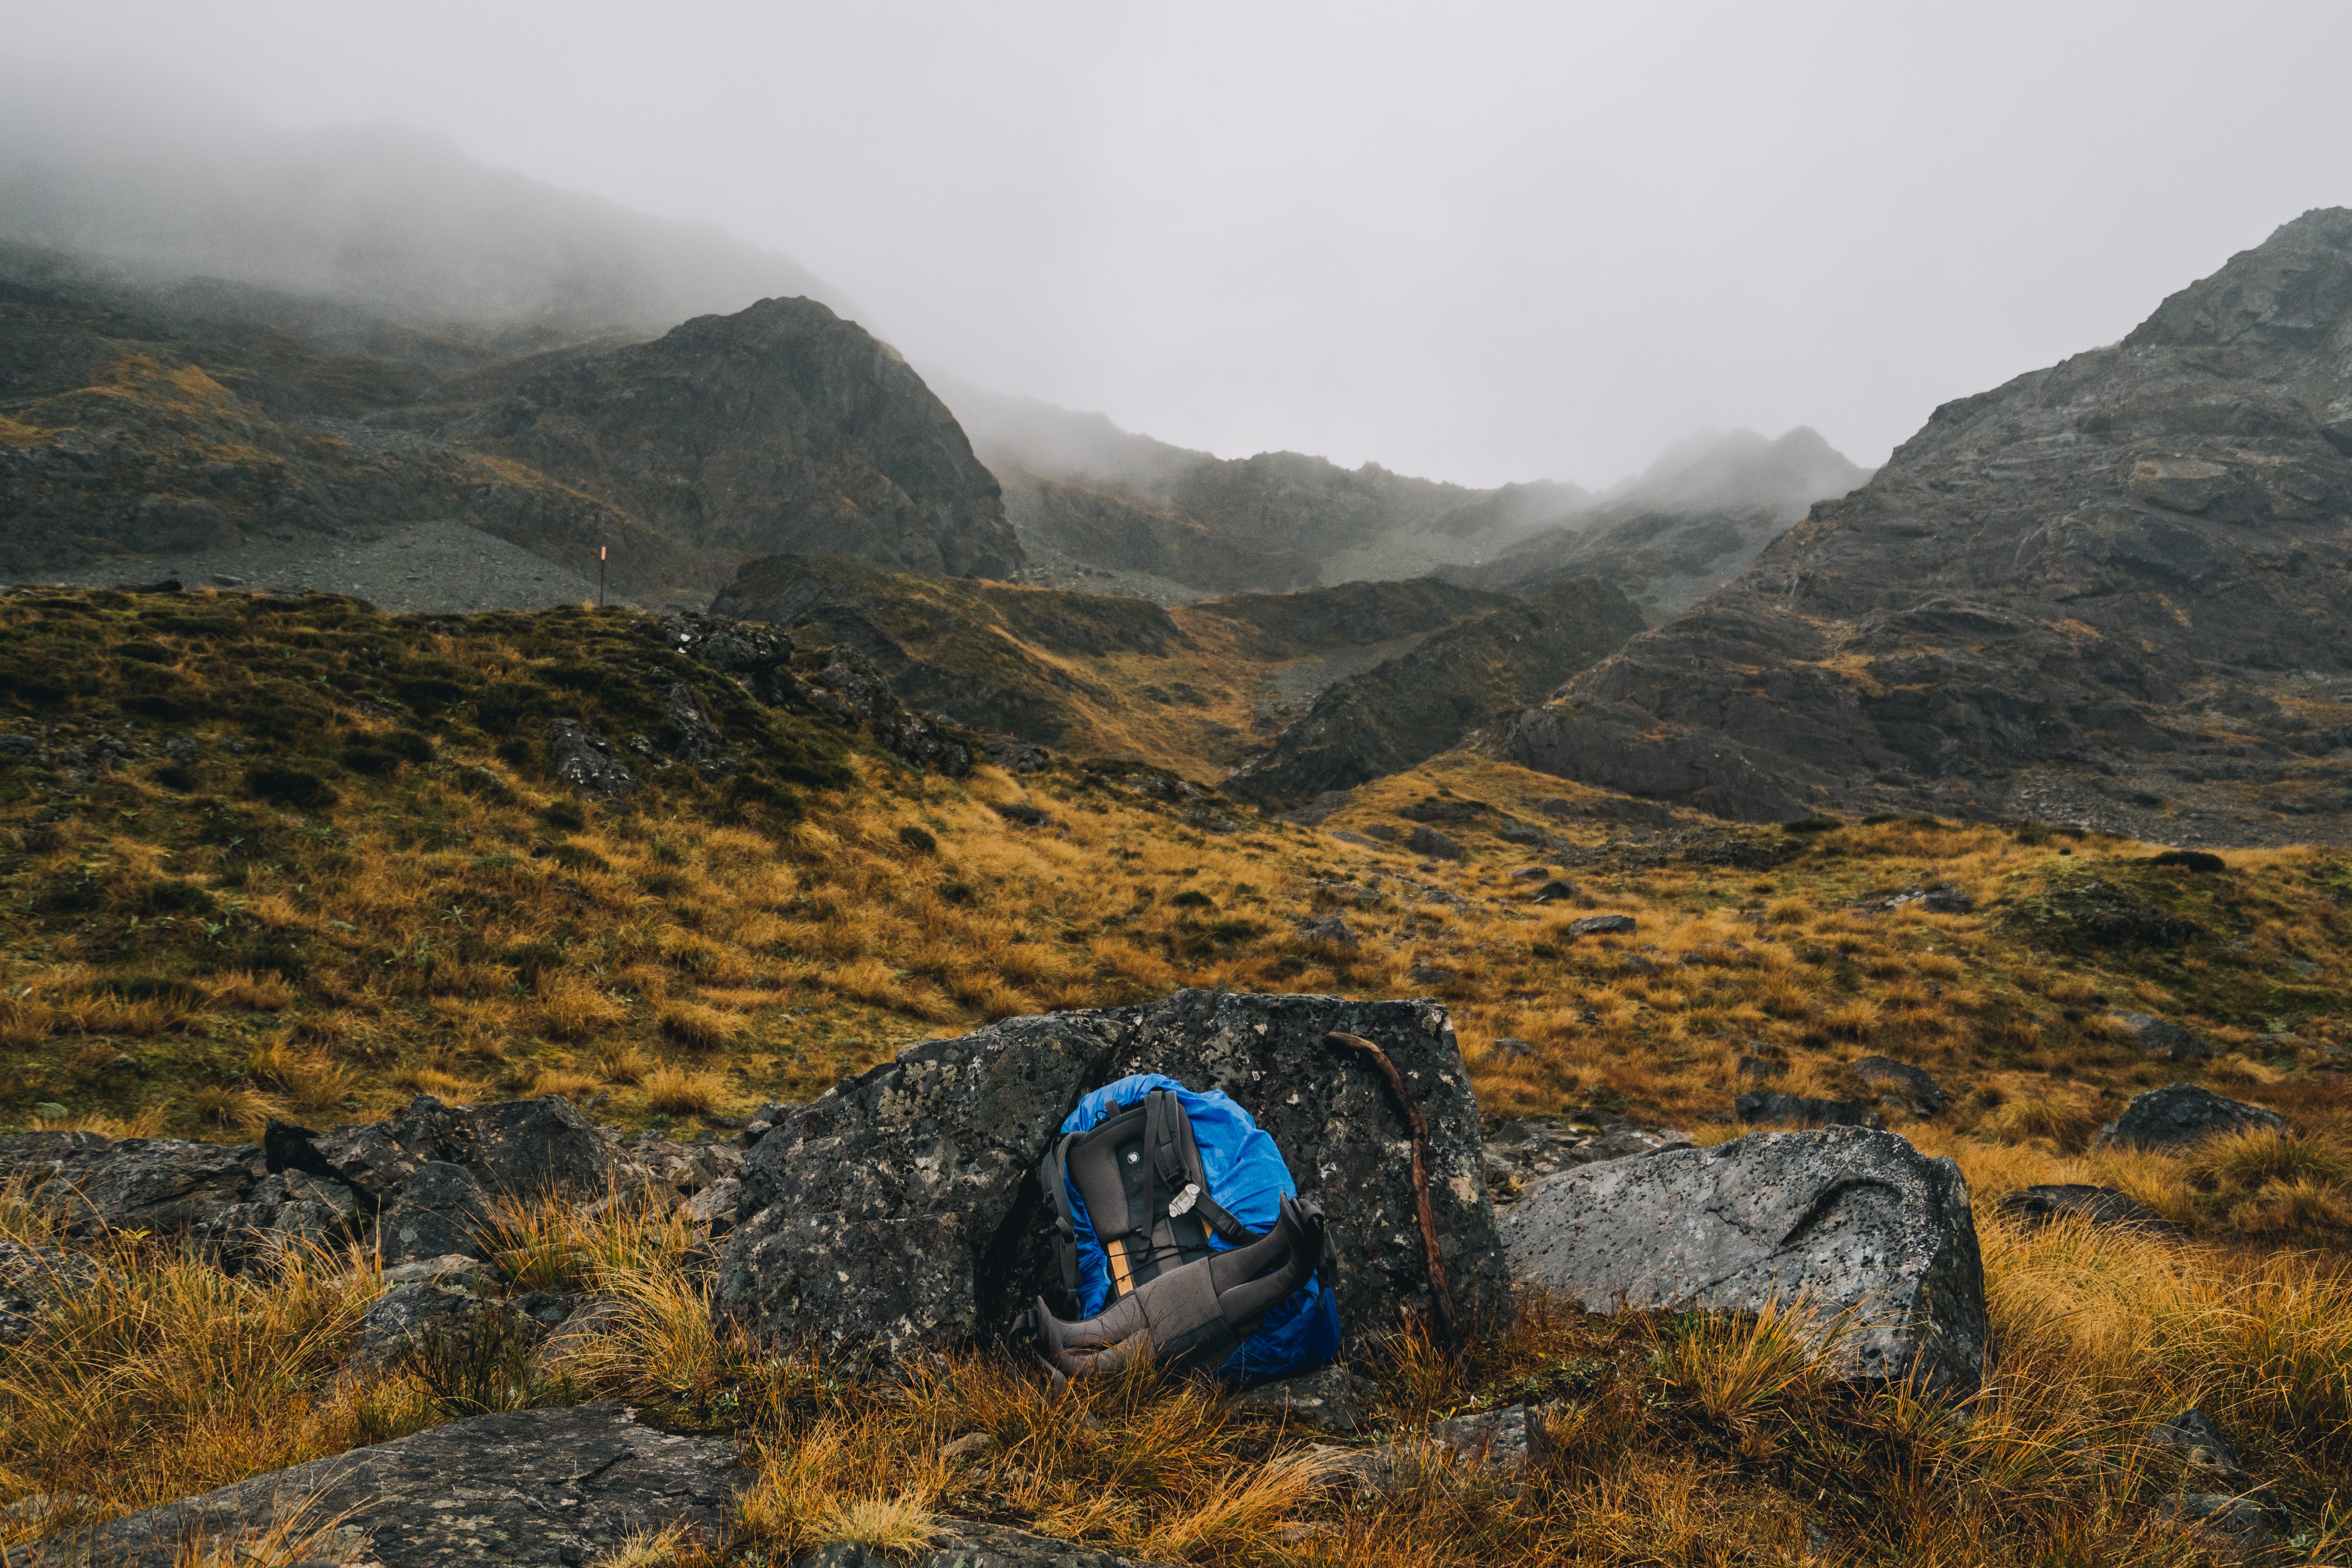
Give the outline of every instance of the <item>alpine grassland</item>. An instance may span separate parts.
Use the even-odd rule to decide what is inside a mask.
[[[453,1102],[560,1093],[612,1125],[688,1136],[815,1093],[916,1041],[1035,1011],[1125,1004],[1187,986],[1443,998],[1490,1117],[1601,1110],[1721,1141],[1746,1088],[1860,1101],[1969,1175],[1985,1258],[1994,1359],[1982,1390],[1949,1399],[1837,1381],[1834,1336],[1794,1304],[1757,1316],[1589,1312],[1536,1296],[1457,1348],[1407,1328],[1364,1359],[1371,1428],[1339,1438],[1144,1371],[1055,1394],[1024,1355],[982,1344],[879,1382],[713,1324],[708,1258],[682,1214],[510,1205],[486,1228],[482,1290],[593,1288],[618,1304],[590,1331],[455,1363],[417,1351],[368,1368],[349,1357],[381,1272],[371,1255],[297,1249],[234,1277],[169,1237],[116,1233],[76,1248],[73,1301],[0,1361],[0,1543],[15,1543],[482,1410],[622,1396],[675,1428],[740,1433],[758,1471],[723,1537],[648,1536],[622,1561],[777,1563],[830,1541],[904,1555],[946,1514],[1017,1525],[1146,1561],[1210,1564],[2179,1563],[2219,1549],[2160,1515],[2158,1498],[2214,1489],[2147,1431],[2193,1405],[2226,1432],[2294,1535],[2280,1561],[2336,1562],[2352,1485],[2352,1163],[2345,974],[2352,855],[2306,847],[2187,857],[2050,824],[1904,819],[1742,826],[1641,805],[1460,751],[1356,790],[1317,825],[1265,817],[1215,795],[1216,769],[1082,755],[952,779],[910,768],[840,719],[773,708],[678,652],[656,618],[620,609],[400,618],[334,597],[21,590],[0,597],[0,1123],[249,1142],[271,1115],[318,1126],[381,1117],[424,1092]],[[2093,1148],[2133,1093],[2175,1080],[2262,1102],[2292,1124],[2170,1154]],[[2119,1187],[2175,1227],[2168,1237],[2062,1222],[2026,1231],[1995,1211],[2005,1192],[2053,1181]],[[1538,1461],[1508,1479],[1424,1441],[1431,1420],[1513,1405],[1536,1413]],[[555,776],[559,720],[604,737],[637,787],[601,800]],[[1855,1065],[1877,1055],[1927,1070],[1949,1097],[1935,1110],[1885,1100]],[[331,1520],[244,1544],[240,1563],[331,1556]],[[2126,1014],[2181,1024],[2208,1053],[2153,1056]],[[54,1244],[53,1218],[5,1194],[0,1238]],[[680,702],[707,717],[724,747],[682,760]],[[1593,915],[1630,916],[1631,930],[1578,933]]]

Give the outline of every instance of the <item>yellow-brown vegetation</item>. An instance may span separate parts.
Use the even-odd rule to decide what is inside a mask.
[[[623,1299],[615,1328],[516,1397],[727,1403],[768,1456],[740,1531],[779,1552],[824,1537],[903,1547],[932,1513],[986,1513],[1141,1556],[1217,1563],[1797,1562],[1818,1529],[1847,1557],[1930,1563],[2189,1561],[2146,1507],[2150,1486],[2179,1486],[2178,1463],[2138,1446],[2149,1420],[2194,1403],[2232,1433],[2299,1520],[2330,1521],[2352,1473],[2352,1173],[2345,994],[2352,858],[2323,848],[2231,851],[2220,873],[2154,866],[2150,847],[2045,826],[1904,820],[1742,829],[1686,816],[1663,830],[1622,827],[1595,791],[1461,753],[1366,786],[1314,828],[1175,796],[1136,762],[925,777],[809,718],[764,720],[791,789],[732,793],[677,767],[620,811],[584,806],[525,745],[457,719],[416,731],[340,696],[316,724],[359,760],[265,775],[227,719],[190,718],[203,760],[175,773],[149,757],[86,780],[1,767],[0,1125],[249,1140],[268,1114],[358,1120],[425,1091],[451,1100],[562,1092],[622,1125],[677,1122],[805,1098],[919,1038],[1043,1008],[1134,1003],[1181,985],[1444,997],[1490,1115],[1598,1107],[1724,1139],[1744,1056],[1774,1060],[1785,1092],[1872,1100],[1854,1063],[1882,1054],[1930,1069],[1954,1095],[1933,1119],[1885,1104],[1889,1124],[1969,1173],[1984,1237],[1999,1359],[1965,1419],[1901,1393],[1840,1393],[1780,1319],[1591,1318],[1539,1301],[1463,1358],[1402,1339],[1376,1359],[1387,1429],[1515,1399],[1543,1405],[1555,1458],[1517,1493],[1434,1454],[1410,1455],[1401,1491],[1360,1500],[1297,1435],[1139,1377],[1055,1402],[1017,1366],[981,1356],[946,1361],[888,1398],[713,1330],[680,1221],[607,1205],[593,1235],[570,1212],[506,1215],[498,1256],[511,1285],[596,1289]],[[363,1261],[289,1256],[278,1270],[232,1281],[152,1237],[103,1244],[107,1284],[0,1374],[0,1498],[72,1492],[110,1513],[407,1430],[477,1404],[414,1370],[368,1382],[332,1374],[373,1280]],[[571,690],[573,666],[640,658],[623,614],[490,618],[467,637],[372,619],[270,623],[216,646],[94,595],[65,625],[79,659],[136,635],[163,646],[181,695],[229,690],[342,638],[397,648],[429,687]],[[2176,1158],[2091,1147],[2134,1092],[2179,1079],[2263,1100],[2294,1124]],[[2127,1192],[2186,1234],[2177,1242],[2061,1226],[2021,1236],[1992,1216],[2001,1194],[2037,1182],[2095,1182]],[[2178,1019],[2217,1044],[2210,1059],[2146,1056],[2119,1012]],[[1424,862],[1394,836],[1433,812],[1463,858]],[[61,698],[38,717],[48,744],[92,737],[100,721]],[[47,611],[0,599],[0,631],[30,636]],[[1537,864],[1578,885],[1564,901],[1530,903]],[[1353,941],[1302,940],[1299,921],[1339,915]],[[1633,933],[1579,936],[1574,921],[1631,914]],[[940,1450],[981,1431],[995,1447],[952,1467]],[[1943,886],[1974,905],[1942,913],[1911,894]],[[705,1546],[640,1542],[646,1562]],[[38,1229],[1,1205],[0,1234]]]

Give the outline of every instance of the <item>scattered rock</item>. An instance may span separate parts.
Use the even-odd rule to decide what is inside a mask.
[[[595,1296],[573,1306],[538,1348],[533,1364],[542,1372],[559,1371],[565,1361],[584,1352],[599,1337],[616,1331],[631,1319],[631,1307],[619,1297]]]
[[[1045,811],[1026,803],[1013,802],[992,806],[993,813],[1004,820],[1028,826],[1040,826],[1049,825],[1052,819]]]
[[[1878,901],[1876,907],[1891,910],[1916,905],[1932,913],[1962,914],[1972,912],[1975,907],[1973,900],[1954,883],[1944,882],[1932,889],[1913,888]]]
[[[2185,1494],[2160,1500],[2156,1517],[2204,1538],[2215,1553],[2232,1560],[2251,1556],[2268,1548],[2275,1539],[2263,1508],[2254,1499],[2227,1494]]]
[[[1754,1134],[1712,1149],[1668,1149],[1644,1158],[1588,1165],[1548,1178],[1507,1212],[1501,1226],[1513,1279],[1571,1295],[1595,1312],[1677,1306],[1745,1311],[1802,1299],[1823,1315],[1853,1310],[1860,1325],[1844,1345],[1848,1376],[1871,1381],[1900,1379],[1916,1368],[1930,1387],[1972,1389],[1981,1382],[1987,1333],[1981,1264],[1965,1182],[1950,1159],[1927,1160],[1895,1134],[1838,1127],[1816,1131]]]
[[[1324,918],[1299,921],[1296,931],[1300,942],[1312,945],[1326,945],[1342,948],[1353,948],[1359,945],[1359,938],[1346,924],[1343,918],[1336,914]]]
[[[1926,1070],[1881,1056],[1869,1056],[1853,1063],[1853,1071],[1865,1084],[1884,1091],[1890,1091],[1917,1116],[1932,1116],[1948,1101],[1948,1095]]]
[[[1741,1055],[1737,1061],[1736,1073],[1738,1077],[1769,1081],[1780,1078],[1788,1072],[1790,1064],[1784,1058]]]
[[[2286,1121],[2268,1109],[2230,1100],[2191,1084],[2175,1083],[2135,1096],[2118,1120],[2104,1126],[2094,1142],[2093,1149],[2123,1148],[2158,1150],[2187,1148],[2218,1134],[2259,1128],[2285,1131]]]
[[[1552,878],[1552,868],[1536,865],[1519,868],[1509,873],[1512,879],[1544,881]]]
[[[1564,879],[1553,879],[1544,882],[1528,895],[1530,902],[1548,903],[1564,900],[1577,897],[1580,890],[1575,883]]]
[[[2248,1473],[2236,1452],[2203,1413],[2192,1408],[2152,1430],[2148,1436],[2149,1446],[2180,1454],[2189,1463],[2214,1469],[2232,1478],[2242,1478]]]
[[[1521,1060],[1532,1055],[1534,1050],[1529,1041],[1522,1038],[1504,1037],[1495,1038],[1490,1044],[1490,1053],[1503,1060]]]
[[[0,1138],[0,1182],[21,1181],[34,1204],[58,1215],[71,1239],[92,1239],[110,1228],[184,1235],[225,1267],[238,1270],[287,1240],[338,1241],[362,1237],[382,1217],[385,1257],[395,1264],[479,1252],[473,1232],[493,1196],[561,1191],[580,1198],[609,1192],[627,1179],[655,1180],[649,1170],[624,1165],[615,1134],[596,1127],[560,1096],[457,1110],[421,1095],[400,1115],[383,1121],[318,1131],[273,1119],[260,1145],[232,1147],[160,1139],[110,1140],[90,1132],[39,1132]],[[695,1155],[707,1164],[740,1159],[730,1148]],[[436,1163],[446,1166],[413,1195],[410,1184]]]
[[[88,1288],[97,1276],[97,1268],[89,1258],[61,1248],[0,1239],[0,1345],[15,1346],[33,1336],[49,1306],[60,1299]]]
[[[575,1568],[611,1554],[629,1537],[677,1525],[719,1536],[727,1529],[734,1498],[752,1480],[728,1438],[667,1435],[639,1426],[626,1405],[607,1401],[570,1409],[543,1409],[476,1416],[159,1507],[42,1543],[53,1556],[139,1568],[169,1568],[190,1539],[210,1542],[264,1528],[285,1509],[308,1504],[308,1518],[337,1522],[340,1541],[365,1549],[382,1568],[447,1568],[454,1563],[495,1563],[520,1568]]]
[[[2183,1234],[2155,1212],[2116,1189],[2094,1185],[2068,1184],[2030,1186],[2003,1195],[1994,1206],[1998,1215],[2029,1232],[2064,1217],[2082,1217],[2093,1225],[2136,1231],[2175,1238]]]
[[[1326,830],[1332,838],[1354,847],[1370,848],[1381,847],[1379,839],[1344,828],[1330,828]]]
[[[1383,1333],[1402,1313],[1433,1308],[1408,1161],[1398,1152],[1405,1124],[1371,1065],[1322,1037],[1336,1029],[1380,1043],[1421,1105],[1431,1129],[1427,1190],[1455,1311],[1465,1324],[1498,1310],[1508,1290],[1484,1182],[1475,1103],[1445,1010],[1428,1004],[1186,991],[1146,1006],[1010,1020],[955,1039],[927,1042],[790,1111],[745,1159],[739,1224],[729,1238],[717,1286],[719,1310],[768,1337],[787,1342],[806,1334],[885,1350],[964,1340],[998,1328],[1055,1282],[1040,1197],[1029,1176],[1063,1118],[1085,1091],[1133,1072],[1154,1071],[1233,1095],[1276,1141],[1306,1195],[1322,1203],[1341,1246],[1332,1278],[1350,1335]]]
[[[1521,1405],[1502,1409],[1471,1414],[1434,1423],[1430,1432],[1433,1443],[1451,1450],[1462,1461],[1483,1465],[1514,1477],[1523,1474],[1543,1453],[1541,1424]]]
[[[832,1544],[795,1558],[790,1568],[1155,1568],[1150,1565],[1064,1540],[1038,1536],[1005,1527],[954,1519],[939,1519],[930,1545],[909,1555],[885,1552],[849,1543]]]
[[[1428,826],[1417,826],[1404,841],[1408,850],[1434,859],[1455,860],[1462,858],[1464,851],[1459,844],[1443,833]]]
[[[941,1459],[951,1467],[983,1457],[995,1451],[999,1446],[996,1437],[985,1432],[974,1432],[956,1438],[942,1447],[940,1452]]]
[[[1589,916],[1571,921],[1568,929],[1570,934],[1576,936],[1633,933],[1638,927],[1634,917],[1619,914]]]
[[[1790,1095],[1758,1089],[1739,1094],[1733,1102],[1736,1120],[1753,1125],[1781,1125],[1805,1127],[1839,1126],[1869,1127],[1875,1124],[1874,1116],[1858,1102]]]
[[[1383,844],[1394,841],[1403,831],[1395,825],[1388,823],[1375,823],[1367,826],[1364,831],[1373,839]]]
[[[1409,966],[1408,978],[1416,984],[1434,986],[1445,984],[1459,978],[1457,972],[1448,967],[1417,957]]]
[[[618,757],[611,742],[573,720],[559,719],[550,726],[548,750],[553,774],[558,780],[586,794],[607,800],[625,797],[635,791],[638,782]]]
[[[434,1258],[403,1263],[383,1268],[380,1275],[380,1283],[386,1290],[406,1285],[434,1283],[448,1280],[463,1280],[482,1267],[482,1260],[466,1254],[453,1253]]]
[[[363,1311],[350,1364],[362,1369],[379,1372],[394,1367],[414,1350],[432,1342],[443,1354],[460,1355],[486,1322],[492,1325],[491,1331],[534,1340],[540,1336],[535,1321],[507,1303],[444,1284],[409,1284],[385,1290]]]
[[[1007,772],[1020,773],[1042,771],[1051,764],[1051,754],[1046,747],[1009,735],[992,734],[982,738],[981,749],[987,761]]]
[[[1262,1384],[1232,1396],[1233,1408],[1282,1415],[1302,1423],[1334,1432],[1351,1434],[1362,1428],[1367,1421],[1366,1400],[1377,1392],[1377,1385],[1336,1363],[1308,1374]]]
[[[2200,874],[2212,874],[2225,871],[2228,868],[2226,860],[2220,855],[2200,850],[2168,849],[2149,858],[2149,863],[2158,867],[2172,868]]]
[[[1541,1179],[1565,1169],[1608,1160],[1624,1159],[1690,1143],[1688,1134],[1675,1131],[1643,1131],[1624,1118],[1587,1111],[1571,1120],[1545,1117],[1499,1122],[1484,1140],[1484,1163],[1494,1203],[1499,1206],[1512,1201]]]
[[[2210,1043],[2179,1023],[2139,1013],[2116,1012],[2107,1016],[2129,1033],[2139,1048],[2150,1055],[2183,1061],[2210,1058],[2214,1053]]]
[[[421,1165],[381,1218],[379,1237],[386,1260],[397,1263],[455,1255],[488,1258],[484,1234],[491,1222],[492,1197],[466,1168],[445,1162],[429,1161]]]
[[[732,1227],[735,1221],[741,1184],[739,1178],[727,1176],[697,1193],[688,1202],[687,1207],[689,1217],[698,1229],[713,1239],[723,1237]]]

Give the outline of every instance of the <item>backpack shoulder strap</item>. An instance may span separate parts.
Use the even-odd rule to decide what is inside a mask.
[[[1259,1233],[1249,1230],[1213,1198],[1191,1122],[1177,1094],[1168,1090],[1153,1090],[1155,1103],[1164,1095],[1166,1103],[1160,1138],[1155,1140],[1154,1157],[1169,1193],[1179,1195],[1189,1184],[1195,1191],[1192,1207],[1206,1226],[1234,1247],[1257,1238]]]
[[[1076,1134],[1057,1137],[1038,1167],[1037,1177],[1051,1216],[1052,1240],[1063,1287],[1075,1300],[1080,1282],[1074,1219],[1067,1191],[1067,1150]]]

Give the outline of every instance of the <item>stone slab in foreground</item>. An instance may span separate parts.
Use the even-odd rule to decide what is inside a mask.
[[[730,1438],[665,1435],[637,1424],[626,1405],[608,1401],[569,1409],[502,1413],[470,1418],[147,1510],[20,1552],[9,1563],[89,1563],[115,1568],[168,1568],[186,1538],[229,1538],[267,1528],[282,1511],[307,1507],[305,1520],[339,1526],[331,1557],[395,1568],[460,1568],[467,1563],[518,1568],[583,1568],[634,1535],[681,1523],[723,1536],[732,1524],[734,1499],[751,1480]]]
[[[1711,1149],[1681,1148],[1565,1171],[1537,1186],[1508,1211],[1501,1230],[1514,1280],[1562,1292],[1594,1310],[1685,1307],[1755,1311],[1770,1300],[1804,1303],[1823,1317],[1852,1311],[1848,1373],[1860,1380],[1901,1379],[1914,1368],[1934,1388],[1974,1388],[1981,1380],[1986,1342],[1982,1269],[1967,1187],[1954,1162],[1924,1158],[1899,1135],[1836,1126],[1811,1131],[1754,1134]]]
[[[1469,1321],[1501,1309],[1508,1289],[1484,1174],[1476,1105],[1445,1009],[1438,1004],[1188,991],[1146,1006],[1018,1018],[953,1039],[925,1042],[784,1116],[745,1160],[740,1205],[719,1278],[719,1307],[778,1342],[811,1338],[900,1350],[994,1334],[1055,1279],[1034,1170],[1063,1119],[1085,1092],[1132,1072],[1159,1071],[1197,1089],[1227,1091],[1276,1139],[1303,1194],[1323,1205],[1338,1241],[1336,1288],[1349,1338],[1385,1332],[1433,1305],[1412,1190],[1409,1130],[1375,1071],[1359,1054],[1324,1043],[1334,1029],[1372,1039],[1391,1057],[1430,1124],[1429,1197],[1455,1308]]]

